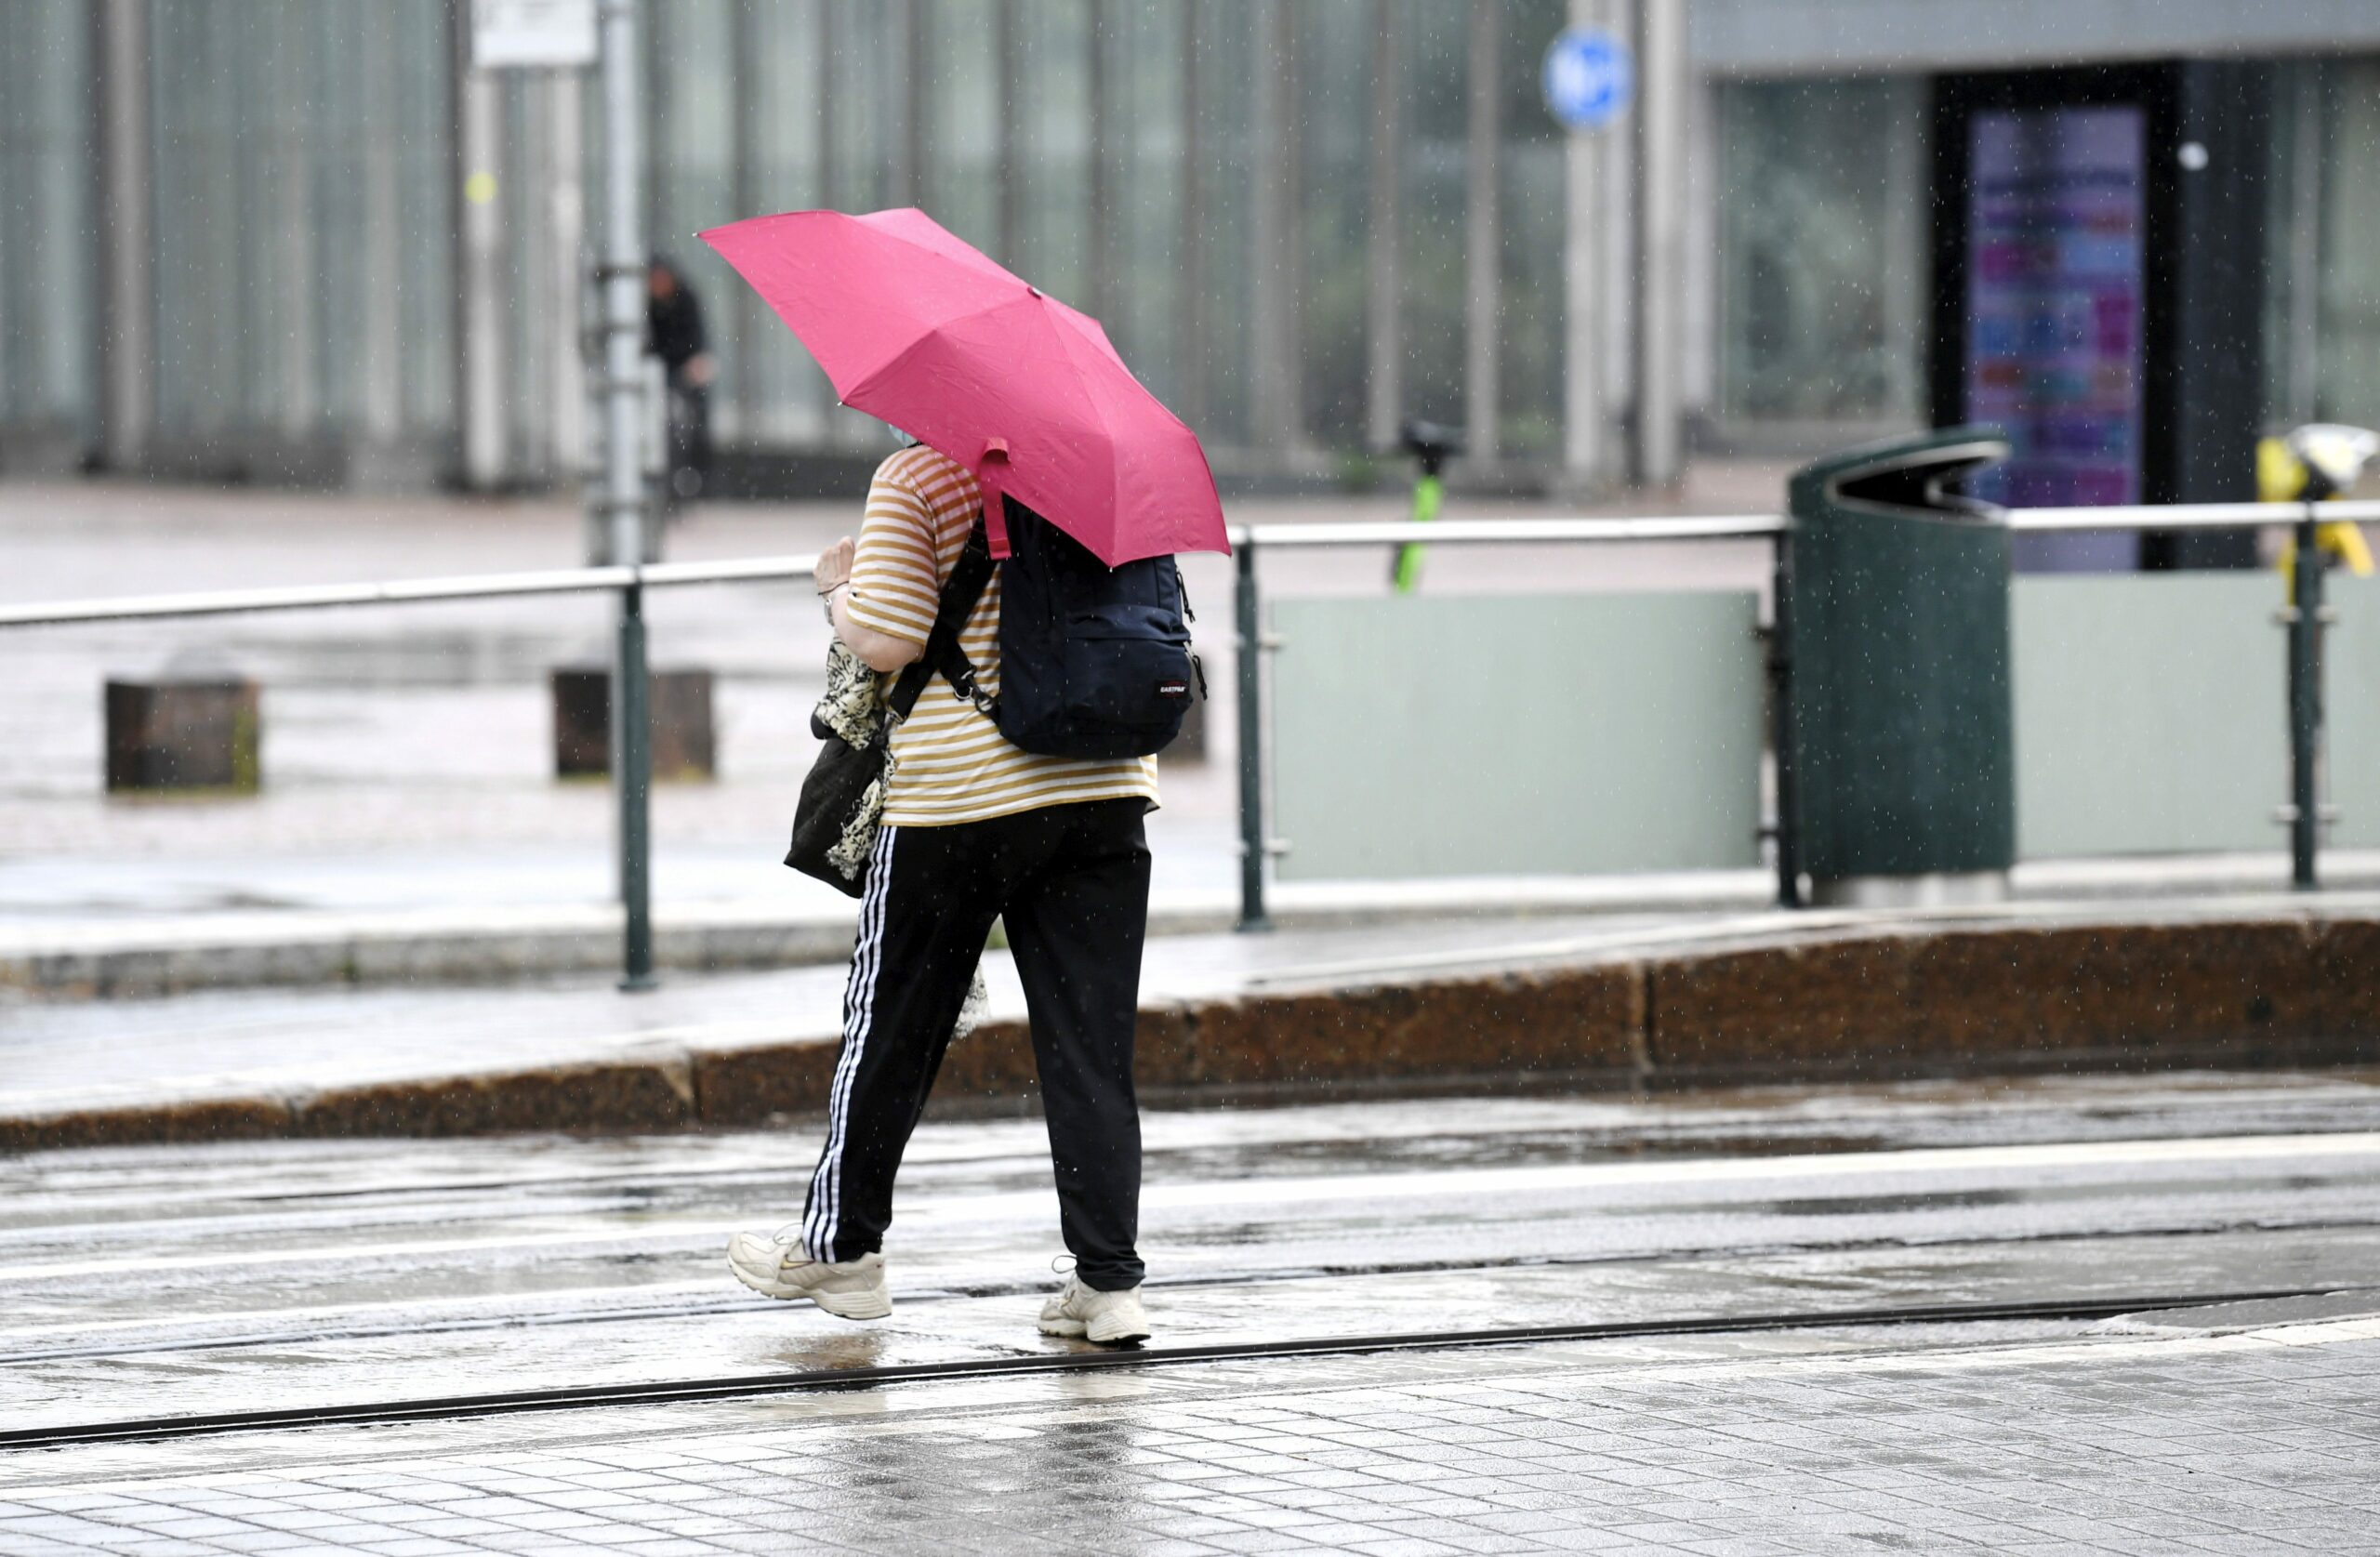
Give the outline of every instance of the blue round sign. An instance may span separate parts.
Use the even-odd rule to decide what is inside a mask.
[[[1560,124],[1572,130],[1595,130],[1606,126],[1627,108],[1633,95],[1633,59],[1626,45],[1612,33],[1599,29],[1575,28],[1561,33],[1548,47],[1542,65],[1541,88],[1548,110]]]

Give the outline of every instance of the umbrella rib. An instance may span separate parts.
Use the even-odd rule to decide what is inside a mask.
[[[956,264],[960,263],[949,252],[923,242],[908,234],[880,226],[872,226],[869,230],[885,240],[897,243],[946,263]],[[962,240],[956,240],[971,250],[994,272],[1031,290],[1031,284],[1003,265]],[[903,207],[898,209],[919,210],[919,215],[925,215],[919,207]],[[859,222],[863,219],[854,218],[853,221]]]
[[[894,376],[934,335],[934,330],[925,330],[853,385],[850,390],[841,396],[842,403],[866,412],[868,408],[859,403],[860,397]],[[972,456],[963,456],[943,450],[945,454],[973,469]]]
[[[1087,370],[1083,375],[1085,389],[1084,399],[1089,402],[1105,435],[1105,448],[1109,482],[1112,488],[1117,482],[1116,451],[1119,444],[1118,430],[1110,414],[1111,408],[1107,398],[1091,388],[1091,376]],[[1062,343],[1061,349],[1079,368],[1099,366],[1097,360],[1086,365],[1076,356],[1078,346],[1087,350],[1090,344],[1071,329],[1064,328],[1064,320],[1051,318],[1051,325]],[[1114,359],[1115,365],[1122,365],[1119,356]],[[1128,378],[1132,377],[1127,365],[1124,370]]]

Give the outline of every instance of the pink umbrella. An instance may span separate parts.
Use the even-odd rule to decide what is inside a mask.
[[[895,425],[974,471],[984,490],[995,557],[1009,551],[998,495],[1010,491],[1113,566],[1140,558],[1183,551],[1229,551],[1218,493],[1197,438],[1130,373],[1098,323],[1025,283],[912,207],[857,216],[812,210],[747,219],[699,234],[751,284],[819,361],[842,402]]]

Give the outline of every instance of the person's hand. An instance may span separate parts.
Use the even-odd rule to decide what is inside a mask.
[[[684,381],[692,387],[700,388],[709,385],[716,377],[717,366],[715,358],[706,352],[697,354],[687,360],[681,371]]]
[[[856,546],[852,537],[844,536],[824,550],[819,556],[815,564],[814,582],[818,593],[824,597],[849,582]]]

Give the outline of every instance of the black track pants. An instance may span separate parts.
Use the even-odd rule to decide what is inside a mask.
[[[802,1227],[811,1259],[849,1260],[881,1247],[895,1174],[945,1050],[993,919],[1001,917],[1026,996],[1065,1243],[1086,1285],[1107,1290],[1138,1286],[1144,1271],[1136,1247],[1142,1141],[1132,1073],[1135,1022],[1150,874],[1142,800],[1133,798],[1058,805],[992,820],[941,827],[882,827],[877,838],[846,996],[842,1044],[830,1094],[826,1141],[811,1183]]]

